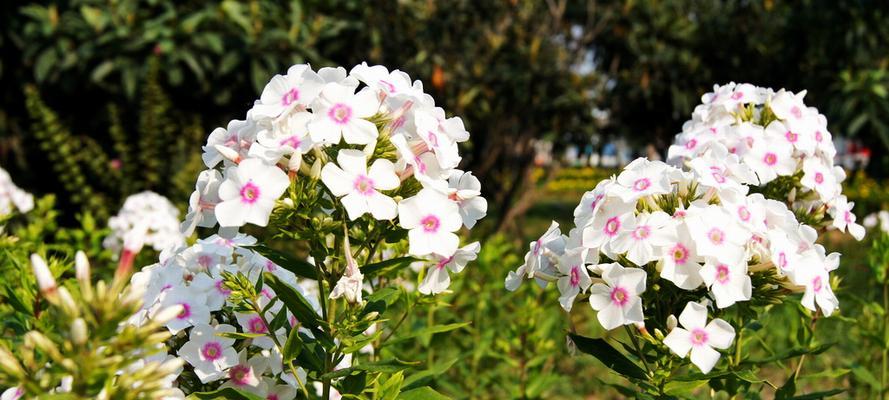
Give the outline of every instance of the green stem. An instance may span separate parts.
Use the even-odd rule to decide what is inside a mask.
[[[889,347],[887,347],[887,343],[889,343],[889,313],[885,313],[883,320],[883,333],[884,339],[882,352],[881,385],[880,389],[882,394],[886,392],[887,374],[889,374]],[[889,310],[889,278],[883,284],[883,310]]]
[[[250,300],[250,305],[259,316],[267,330],[267,336],[271,337],[280,354],[284,355],[284,348],[275,334],[271,331],[269,322],[263,313],[262,306],[261,308],[255,298]],[[308,398],[308,392],[305,386],[299,377],[295,368],[291,362],[287,361],[286,363],[290,371],[293,375],[304,395]],[[291,329],[298,329],[296,326]]]
[[[653,377],[651,368],[649,366],[643,354],[640,346],[637,339],[632,331],[630,330],[629,325],[624,325],[624,327],[633,344],[638,356],[643,363],[643,364],[650,379]]]

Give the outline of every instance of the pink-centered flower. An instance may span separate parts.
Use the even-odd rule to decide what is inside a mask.
[[[308,124],[308,129],[312,139],[316,142],[332,144],[339,143],[341,138],[350,144],[367,144],[375,141],[379,134],[376,125],[367,119],[378,112],[380,104],[379,100],[373,91],[368,88],[363,89],[357,93],[354,92],[355,88],[341,85],[336,83],[330,83],[325,85],[320,95],[312,105],[312,109],[315,116],[314,120]]]
[[[645,291],[647,274],[644,269],[634,268],[625,268],[616,263],[599,265],[603,272],[602,277],[605,283],[596,283],[591,286],[589,300],[592,308],[598,311],[597,318],[602,326],[608,331],[623,325],[642,323],[644,318],[640,295]]]
[[[689,302],[679,316],[680,327],[673,328],[664,340],[664,344],[674,353],[682,358],[691,353],[691,362],[706,374],[713,368],[720,357],[720,353],[716,349],[727,349],[731,344],[735,335],[734,328],[724,320],[716,318],[707,324],[707,307],[699,303]]]
[[[236,340],[220,335],[224,333],[237,332],[234,326],[223,324],[212,326],[205,324],[200,324],[191,329],[188,336],[189,340],[178,351],[179,356],[194,367],[194,371],[203,384],[221,379],[226,376],[226,371],[238,363],[238,353],[232,346]]]
[[[578,248],[567,252],[558,260],[557,269],[562,275],[556,283],[560,293],[559,302],[563,309],[568,313],[572,309],[575,299],[578,294],[586,291],[590,286],[592,282],[586,267],[582,248]]]
[[[425,188],[416,195],[402,201],[398,205],[399,222],[401,227],[408,230],[409,246],[409,254],[421,256],[433,253],[444,256],[452,256],[458,248],[459,239],[455,233],[462,225],[462,221],[457,203],[451,200],[445,195],[435,189]]]
[[[260,226],[267,225],[269,217],[275,205],[276,200],[281,196],[290,184],[289,178],[281,169],[275,166],[269,165],[258,159],[247,159],[235,167],[229,167],[225,172],[225,179],[219,187],[219,196],[221,201],[215,208],[215,215],[221,227],[235,227],[250,223]]]
[[[335,196],[340,197],[350,219],[354,220],[369,212],[375,218],[381,220],[390,220],[396,217],[397,213],[395,200],[379,192],[383,190],[393,190],[399,186],[400,181],[394,171],[394,165],[387,159],[376,159],[368,171],[366,155],[361,150],[344,149],[339,151],[337,158],[338,166],[332,163],[326,164],[322,170],[321,175],[322,182],[328,187]]]
[[[446,257],[434,255],[432,262],[427,271],[424,279],[418,287],[418,291],[423,294],[437,294],[447,290],[450,284],[450,273],[460,273],[468,263],[476,259],[480,248],[480,242],[474,242],[456,250],[453,255]]]

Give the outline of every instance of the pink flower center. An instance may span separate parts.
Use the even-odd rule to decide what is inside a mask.
[[[279,397],[275,394],[269,394],[266,398],[266,400],[279,400]]]
[[[740,206],[737,211],[739,218],[743,221],[748,222],[750,219],[751,215],[749,210],[744,206]]]
[[[716,245],[720,245],[723,243],[725,235],[723,231],[717,228],[713,228],[707,234],[708,238],[712,243]]]
[[[677,264],[685,264],[688,259],[689,254],[688,250],[685,246],[678,242],[671,250],[674,262]]]
[[[772,166],[776,164],[777,162],[777,155],[774,153],[768,152],[770,153],[766,153],[763,159],[766,165]]]
[[[538,239],[538,240],[534,242],[534,245],[533,254],[536,256],[540,254],[540,251],[542,247],[542,243],[540,239]]]
[[[633,189],[636,191],[643,191],[650,187],[651,183],[649,179],[645,178],[641,178],[641,179],[636,180],[633,185]]]
[[[288,146],[294,149],[298,148],[300,146],[301,142],[301,141],[297,135],[294,135],[287,137],[279,141],[280,146]]]
[[[414,163],[416,167],[420,173],[425,174],[427,171],[427,166],[418,155],[414,157]]]
[[[817,276],[813,279],[812,283],[812,287],[813,291],[818,292],[820,292],[823,286],[821,276]]]
[[[440,221],[438,217],[434,215],[429,215],[420,220],[420,224],[426,233],[436,233],[439,229],[440,225]]]
[[[182,302],[184,303],[180,303],[178,304],[182,306],[182,311],[178,314],[176,318],[182,320],[182,319],[186,319],[191,316],[190,305],[187,303]]]
[[[277,270],[277,266],[270,260],[269,260],[265,262],[266,269],[269,273],[270,272]]]
[[[621,225],[618,217],[613,217],[608,219],[604,227],[604,233],[609,236],[613,236],[617,234],[617,232]]]
[[[793,106],[790,110],[790,113],[797,119],[803,118],[802,117],[802,113],[801,109],[797,106]]]
[[[731,99],[735,100],[739,100],[744,96],[743,92],[734,92],[731,97]]]
[[[781,269],[786,269],[788,265],[788,262],[787,257],[785,252],[780,252],[778,257],[778,261],[779,267],[783,268]]]
[[[222,355],[222,348],[220,342],[208,342],[201,347],[201,353],[204,359],[212,361],[219,359]]]
[[[215,282],[215,287],[219,293],[225,296],[227,296],[231,294],[231,290],[226,287],[224,283],[224,280],[220,279]]]
[[[823,138],[823,135],[821,131],[819,130],[815,132],[815,138],[817,142],[822,142]]]
[[[569,282],[571,286],[576,287],[579,285],[580,277],[579,266],[576,265],[571,268]]]
[[[353,187],[356,192],[365,196],[370,196],[375,193],[373,180],[368,177],[364,175],[358,175],[355,179],[353,183]]]
[[[328,112],[328,117],[336,123],[342,125],[348,123],[351,118],[352,114],[352,109],[347,105],[340,103],[336,103]]]
[[[632,237],[637,240],[642,240],[647,239],[650,235],[651,229],[648,225],[643,225],[637,227],[631,234]]]
[[[434,132],[429,131],[427,136],[428,140],[428,141],[433,147],[437,147],[439,146],[437,136]]]
[[[847,224],[851,224],[853,221],[852,217],[852,213],[849,211],[845,211],[844,214],[844,220]]]
[[[591,202],[590,209],[594,211],[596,208],[598,204],[603,197],[603,195],[599,194],[595,196],[593,201]]]
[[[251,318],[248,322],[248,330],[252,333],[267,333],[267,328],[265,324],[259,316]]]
[[[696,147],[697,143],[696,139],[690,139],[685,145],[686,149],[693,149]]]
[[[244,386],[248,385],[250,376],[252,375],[252,371],[251,367],[247,365],[240,364],[233,367],[229,370],[229,378],[232,383],[237,386]]]
[[[822,184],[824,181],[824,177],[822,173],[820,172],[816,172],[815,175],[814,179],[817,184]]]
[[[610,296],[611,299],[614,304],[622,308],[629,300],[629,295],[627,291],[621,287],[617,286],[612,289]]]
[[[692,345],[697,346],[701,346],[706,344],[708,340],[707,332],[700,328],[696,328],[691,331],[691,335],[690,337]]]
[[[299,90],[296,88],[292,88],[284,94],[281,99],[281,104],[284,106],[289,106],[295,102],[299,99]]]
[[[785,132],[785,136],[788,142],[795,143],[798,139],[798,134],[794,133],[790,131]]]
[[[716,269],[716,281],[720,283],[720,284],[724,284],[728,283],[729,279],[729,268],[724,264],[719,264]]]
[[[452,261],[453,261],[453,256],[451,256],[440,260],[437,264],[437,268],[440,270],[444,268],[448,264]]]
[[[213,260],[211,256],[205,254],[199,256],[197,261],[199,265],[205,268],[207,268],[212,264]]]
[[[380,79],[379,84],[383,86],[391,93],[396,93],[396,87],[391,83],[385,80],[381,80]]]
[[[242,203],[249,204],[255,203],[258,199],[260,195],[260,188],[251,181],[249,181],[241,188],[240,193]]]

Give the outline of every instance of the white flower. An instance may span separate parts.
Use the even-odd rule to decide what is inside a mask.
[[[24,397],[24,391],[23,387],[19,386],[20,387],[12,387],[5,390],[0,396],[0,400],[18,400]]]
[[[260,395],[264,395],[267,389],[264,382],[259,379],[268,367],[268,360],[260,355],[256,355],[248,360],[246,348],[239,353],[238,364],[228,369],[227,380],[221,387],[231,387]]]
[[[281,196],[290,184],[288,177],[280,168],[268,165],[257,159],[246,159],[237,166],[227,168],[225,172],[225,179],[219,187],[219,196],[221,201],[215,208],[216,217],[221,227],[235,227],[250,223],[260,226],[267,225],[269,217],[275,205],[275,201]]]
[[[589,288],[592,282],[584,262],[583,248],[577,248],[565,253],[559,260],[557,264],[557,269],[564,275],[558,279],[557,285],[561,295],[559,301],[561,305],[566,312],[570,312],[576,297],[579,293],[584,292]]]
[[[217,170],[211,169],[203,171],[199,174],[195,189],[189,199],[189,208],[188,213],[180,227],[182,233],[186,236],[190,236],[198,226],[203,227],[213,227],[217,222],[214,209],[220,201],[218,193],[218,188],[222,181],[222,176]]]
[[[832,253],[826,256],[824,248],[817,244],[815,249],[809,252],[806,259],[806,263],[795,271],[794,278],[794,282],[805,287],[805,292],[801,300],[801,304],[812,311],[816,311],[815,305],[817,304],[825,316],[830,316],[839,304],[838,300],[832,290],[830,283],[830,279],[829,272],[834,270],[839,266],[840,253]]]
[[[324,83],[323,79],[306,64],[298,64],[289,68],[286,75],[276,75],[267,83],[262,92],[260,99],[256,102],[251,110],[252,115],[256,117],[274,118],[299,106],[304,107],[312,102],[321,90]]]
[[[455,233],[462,225],[458,205],[443,194],[433,189],[422,189],[417,195],[402,201],[398,204],[399,223],[402,228],[409,230],[409,254],[421,256],[433,253],[444,256],[454,255],[459,243],[459,239]]]
[[[755,138],[749,152],[745,153],[744,160],[757,174],[761,184],[765,184],[780,176],[792,175],[795,171],[798,161],[792,157],[793,147],[783,138],[783,134],[786,129],[780,121],[772,121],[761,136]]]
[[[664,340],[664,344],[677,355],[683,358],[691,351],[691,360],[705,375],[713,368],[720,357],[720,353],[713,349],[727,349],[731,344],[735,335],[734,328],[722,319],[713,319],[708,325],[707,320],[707,307],[699,303],[689,302],[679,316],[679,323],[682,327],[675,327]]]
[[[255,139],[256,133],[256,125],[253,121],[247,120],[231,120],[225,129],[220,127],[212,131],[208,138],[206,145],[202,147],[203,152],[202,159],[207,168],[213,168],[224,160],[229,161],[225,164],[229,165],[247,156],[250,148]]]
[[[747,265],[743,262],[731,265],[719,262],[709,258],[700,271],[705,284],[709,287],[716,301],[717,308],[726,308],[734,304],[739,301],[746,301],[751,299],[752,293],[752,285],[750,276],[747,273]]]
[[[688,229],[684,222],[676,227],[675,235],[667,246],[662,247],[661,260],[662,264],[660,274],[661,278],[671,281],[680,288],[687,290],[692,290],[700,286],[703,280],[700,274],[701,259],[696,252],[695,242],[688,233]]]
[[[477,221],[486,216],[488,205],[487,200],[481,196],[481,185],[478,179],[470,172],[466,172],[459,170],[452,170],[448,182],[448,190],[449,198],[457,202],[464,226],[469,229],[473,228]]]
[[[375,124],[366,119],[377,113],[380,103],[373,91],[368,88],[362,89],[359,93],[354,93],[354,88],[333,83],[325,85],[320,95],[311,107],[316,118],[307,126],[313,141],[334,144],[339,143],[341,136],[348,144],[367,144],[375,141],[379,133]]]
[[[635,209],[635,203],[628,203],[617,197],[606,197],[598,207],[596,214],[591,223],[583,230],[583,246],[590,248],[599,248],[608,256],[614,255],[609,243],[616,240],[619,235],[627,230],[627,226],[635,226],[633,209]]]
[[[333,300],[344,296],[349,303],[362,303],[363,275],[358,266],[351,253],[351,250],[347,234],[345,241],[345,249],[346,269],[343,275],[339,280],[331,292],[329,298]]]
[[[337,158],[338,166],[332,163],[326,164],[321,172],[321,180],[331,191],[336,197],[344,196],[341,200],[351,220],[355,220],[369,211],[374,218],[381,220],[391,220],[397,216],[397,206],[393,199],[379,192],[381,190],[393,190],[399,186],[400,181],[394,171],[394,166],[389,160],[376,159],[368,171],[366,156],[361,150],[344,149],[339,151]]]
[[[833,218],[832,226],[840,230],[846,230],[857,240],[863,239],[865,232],[864,227],[856,223],[856,215],[850,211],[854,207],[854,202],[848,202],[846,196],[839,196],[833,200],[828,211]]]
[[[723,207],[714,205],[701,206],[692,205],[687,212],[686,225],[694,241],[697,254],[712,257],[728,264],[737,264],[745,259],[745,246],[750,237],[750,232],[740,227]]]
[[[169,307],[178,305],[182,307],[181,312],[172,319],[166,323],[166,327],[174,334],[190,326],[209,323],[210,317],[210,312],[206,304],[206,299],[204,293],[191,291],[186,286],[178,286],[164,292],[158,310],[164,310]]]
[[[269,389],[265,398],[267,400],[284,400],[295,399],[297,395],[297,390],[293,386],[287,385],[278,385],[272,380],[266,379],[266,387]],[[305,383],[305,380],[301,381]]]
[[[538,240],[531,242],[529,251],[524,258],[524,264],[519,268],[530,278],[534,277],[535,272],[540,271],[546,272],[552,268],[553,258],[561,256],[565,250],[565,238],[561,235],[558,222],[552,221],[548,229]]]
[[[270,128],[261,130],[257,133],[257,143],[250,147],[249,156],[260,158],[270,164],[277,164],[283,156],[288,155],[291,159],[287,162],[289,170],[298,170],[304,153],[308,152],[315,144],[308,135],[307,125],[314,115],[308,112],[295,112],[278,121],[274,122]]]
[[[197,324],[189,333],[189,340],[178,351],[179,356],[194,367],[194,371],[202,383],[218,380],[225,376],[225,371],[238,363],[238,353],[232,346],[235,341],[234,339],[221,336],[220,334],[230,332],[236,332],[235,326],[220,324],[214,327],[206,324]]]
[[[13,182],[8,172],[0,167],[0,216],[8,214],[13,211],[13,206],[21,213],[26,213],[32,209],[34,205],[33,196],[16,186]]]
[[[418,287],[418,291],[423,294],[437,294],[446,290],[450,284],[450,280],[449,271],[455,273],[460,273],[469,262],[475,260],[480,250],[480,246],[479,242],[474,242],[457,250],[453,255],[446,257],[436,255],[437,260],[434,264],[430,266],[423,281]]]
[[[643,266],[659,258],[662,248],[668,244],[672,236],[670,232],[672,228],[670,216],[662,211],[651,213],[640,214],[634,219],[627,221],[625,228],[626,233],[619,236],[612,242],[611,247],[614,252],[619,254],[626,253],[626,258],[638,266]]]
[[[598,311],[597,316],[600,323],[607,331],[620,326],[644,322],[644,317],[640,295],[645,291],[647,274],[644,270],[637,268],[625,268],[616,263],[599,265],[603,272],[602,277],[606,283],[596,283],[591,286],[589,300],[592,308]]]
[[[617,180],[618,185],[613,187],[613,193],[620,197],[624,202],[632,202],[643,196],[668,193],[671,189],[670,176],[664,172],[671,166],[659,161],[650,161],[644,158],[638,158],[627,165],[623,171],[618,175]]]
[[[146,191],[127,197],[119,213],[109,219],[108,225],[112,232],[103,242],[103,246],[115,252],[119,252],[123,248],[137,253],[141,248],[143,244],[152,246],[157,252],[166,248],[183,244],[185,239],[179,228],[179,211],[169,200],[162,196],[153,192]]]

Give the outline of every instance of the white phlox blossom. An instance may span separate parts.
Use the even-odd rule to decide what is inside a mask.
[[[9,214],[16,210],[20,213],[26,213],[34,208],[34,196],[26,192],[14,184],[10,175],[6,170],[0,168],[0,216]]]
[[[688,302],[683,310],[678,319],[680,327],[674,327],[664,339],[664,344],[677,355],[683,358],[690,353],[691,362],[706,374],[715,366],[720,357],[720,353],[715,349],[726,349],[730,347],[735,335],[735,329],[724,320],[717,318],[707,323],[707,307],[699,303]]]
[[[185,239],[180,231],[179,212],[167,198],[153,192],[148,191],[128,196],[118,214],[109,219],[108,225],[111,230],[110,235],[104,239],[103,246],[117,253],[123,250],[138,252],[143,245],[147,245],[158,251],[183,244]]]

